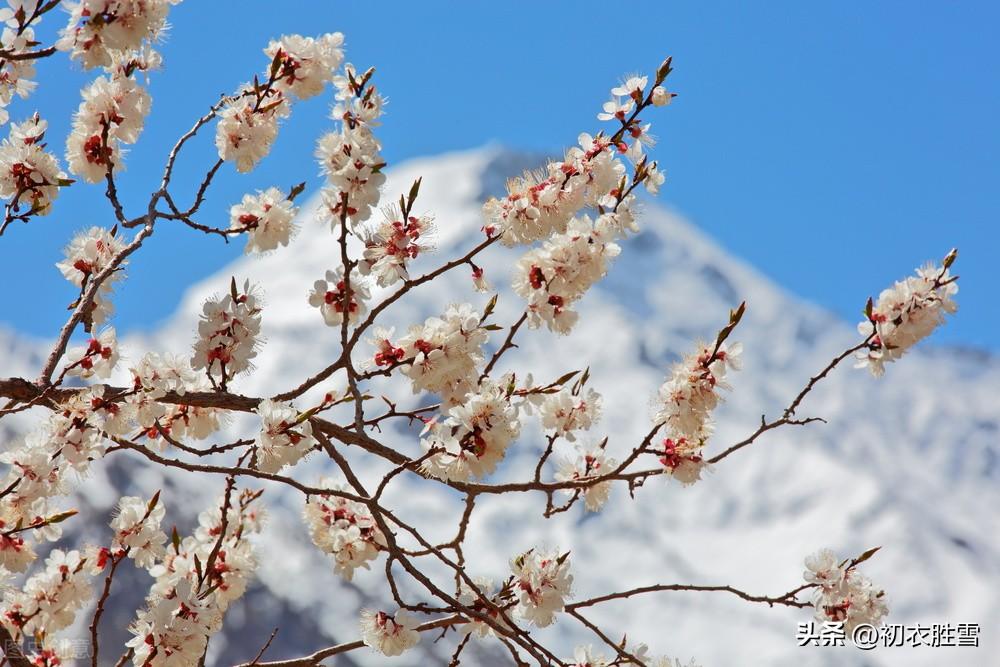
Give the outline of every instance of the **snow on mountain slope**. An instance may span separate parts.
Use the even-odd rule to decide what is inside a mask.
[[[847,556],[879,544],[884,548],[864,569],[890,594],[891,623],[980,623],[983,648],[911,649],[798,648],[796,622],[808,620],[808,612],[757,606],[719,594],[663,593],[596,608],[590,614],[615,635],[648,642],[654,651],[697,660],[707,667],[737,664],[778,665],[999,665],[1000,565],[999,360],[986,354],[923,347],[889,368],[881,381],[847,366],[836,371],[807,399],[799,416],[820,415],[830,422],[772,432],[719,464],[711,476],[689,489],[664,479],[652,480],[631,499],[619,488],[601,514],[585,517],[581,507],[546,521],[540,516],[545,500],[539,495],[482,499],[470,537],[470,574],[503,578],[511,555],[538,544],[571,549],[578,598],[650,583],[730,584],[758,594],[779,594],[799,584],[803,556],[826,545]],[[580,322],[568,338],[537,331],[525,334],[501,366],[547,379],[590,365],[593,386],[604,395],[604,417],[592,436],[610,435],[610,451],[623,453],[649,429],[649,399],[674,361],[725,323],[729,308],[746,299],[748,311],[734,338],[745,342],[745,370],[731,378],[735,389],[719,412],[719,428],[708,449],[714,453],[752,432],[763,414],[776,415],[816,371],[857,339],[853,326],[798,300],[726,253],[677,216],[650,204],[640,221],[643,232],[626,243],[609,276],[582,301]],[[299,521],[301,497],[270,488],[271,521],[262,545],[261,585],[231,614],[225,639],[213,648],[218,665],[250,657],[275,625],[282,628],[268,658],[288,657],[356,636],[356,607],[386,600],[379,571],[359,574],[350,585],[336,578]],[[312,283],[337,263],[340,254],[327,226],[312,220],[308,205],[293,245],[262,258],[244,257],[190,290],[174,318],[161,331],[125,340],[126,350],[188,351],[203,299],[227,290],[230,276],[259,283],[265,294],[264,346],[255,373],[234,383],[235,392],[273,396],[330,363],[338,351],[339,329],[328,328],[305,300]],[[485,149],[407,162],[391,171],[384,199],[392,202],[418,175],[424,178],[416,210],[435,214],[439,252],[417,260],[418,275],[480,240],[480,204],[509,177],[541,159]],[[448,491],[410,475],[395,482],[386,498],[404,517],[445,537],[453,529],[461,503]],[[168,485],[165,501],[192,512],[208,503],[221,487],[155,471],[124,457],[111,471],[84,484],[85,493],[110,482],[125,487]],[[467,266],[413,292],[379,319],[400,329],[441,311],[448,301],[467,300],[481,307],[489,297],[473,293]],[[497,247],[483,258],[487,276],[500,293],[496,322],[511,323],[523,308],[507,277],[519,251]],[[522,479],[540,450],[537,429],[527,428],[499,476]],[[574,642],[598,643],[567,617],[538,635],[551,635],[569,652]],[[420,650],[390,664],[441,664],[445,649],[424,641]],[[407,453],[419,451],[415,430],[383,433],[385,442]],[[381,381],[371,389],[416,406],[405,385]],[[328,468],[316,457],[295,468],[297,477],[311,481]],[[379,665],[389,661],[361,651],[335,664]],[[507,664],[487,642],[477,655],[478,665]],[[384,468],[357,456],[364,478],[373,480]],[[248,416],[230,426],[234,433],[254,428]]]

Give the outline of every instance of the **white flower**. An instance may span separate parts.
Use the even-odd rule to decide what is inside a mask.
[[[314,447],[316,442],[312,435],[311,423],[307,420],[300,420],[298,411],[288,403],[280,403],[268,399],[260,402],[257,411],[262,420],[262,428],[255,441],[258,453],[258,469],[264,472],[273,473],[277,472],[287,465],[294,465]]]
[[[367,312],[366,302],[371,296],[364,279],[356,273],[351,276],[349,290],[344,279],[343,267],[339,266],[335,269],[327,271],[325,275],[326,279],[316,281],[308,299],[310,305],[319,309],[327,326],[341,326],[346,311],[349,324],[355,322]]]
[[[128,555],[141,567],[148,569],[164,556],[166,536],[159,526],[166,513],[163,504],[158,502],[151,508],[150,502],[137,497],[127,496],[119,500],[117,513],[110,525],[115,532],[112,544],[112,550],[129,549]]]
[[[478,383],[478,368],[484,359],[482,348],[488,338],[488,333],[481,325],[481,315],[468,304],[450,305],[442,316],[427,319],[423,325],[412,327],[406,335],[398,341],[397,345],[404,350],[403,358],[407,361],[401,370],[411,380],[414,393],[429,391],[440,395],[446,408],[461,401]]]
[[[556,613],[563,610],[566,598],[570,596],[573,577],[569,574],[568,553],[559,555],[557,551],[543,553],[535,550],[531,550],[511,560],[511,566],[515,581],[515,590],[518,600],[517,611],[524,620],[532,622],[539,627],[549,626],[554,620]]]
[[[144,40],[155,41],[166,28],[166,19],[170,5],[175,4],[181,0],[81,0],[68,6],[70,17],[68,24],[61,32],[55,47],[69,52],[72,59],[80,59],[85,69],[111,64],[115,53],[139,50]]]
[[[483,205],[485,221],[484,230],[490,236],[502,234],[501,240],[505,245],[526,244],[566,231],[571,219],[585,206],[595,206],[617,187],[626,167],[611,152],[608,138],[581,134],[578,139],[579,147],[568,149],[562,161],[550,162],[544,171],[528,173],[507,183],[508,195],[500,199],[492,198]]]
[[[420,637],[419,633],[414,629],[417,625],[416,621],[403,610],[397,611],[394,616],[381,611],[363,610],[361,616],[361,633],[364,644],[374,649],[385,656],[397,656],[419,643]]]
[[[261,310],[258,299],[249,283],[245,283],[242,292],[236,290],[234,281],[230,294],[206,301],[198,328],[198,338],[195,344],[191,365],[193,369],[205,369],[209,377],[220,376],[223,386],[227,380],[251,367],[251,359],[256,356],[261,323]]]
[[[312,539],[318,548],[334,557],[336,573],[350,581],[355,570],[360,567],[367,569],[370,561],[375,559],[386,544],[385,537],[366,506],[334,495],[313,495],[308,498],[304,510],[304,517]],[[342,488],[328,480],[321,480],[321,487],[339,492]]]
[[[235,162],[236,169],[242,173],[252,170],[260,160],[268,154],[277,136],[279,120],[290,114],[290,105],[287,99],[277,91],[272,91],[270,98],[266,98],[259,102],[251,89],[246,89],[219,112],[215,142],[220,160]]]
[[[408,263],[422,252],[430,248],[428,240],[434,229],[432,219],[428,216],[419,217],[411,216],[406,220],[400,220],[401,216],[398,207],[385,208],[385,220],[366,236],[364,256],[359,263],[359,269],[363,275],[373,275],[378,285],[384,287],[409,278],[407,267]]]
[[[275,249],[279,246],[287,246],[291,237],[293,229],[292,221],[297,210],[285,195],[274,186],[254,195],[248,194],[243,197],[241,203],[230,207],[230,230],[247,231],[248,237],[245,253],[257,252],[261,253]]]
[[[9,137],[0,144],[0,197],[13,200],[10,205],[14,213],[20,212],[22,206],[27,206],[32,214],[45,215],[51,212],[51,204],[58,195],[59,187],[68,184],[67,178],[53,155],[45,151],[44,136],[48,123],[35,114],[32,118],[22,123],[11,123]]]
[[[652,195],[657,195],[661,186],[665,181],[665,175],[659,170],[656,162],[651,162],[646,169],[646,177],[642,182],[648,192]]]
[[[639,76],[633,75],[628,77],[620,86],[611,89],[611,94],[616,96],[625,97],[629,97],[637,101],[642,101],[644,90],[647,84],[648,80],[646,76]]]
[[[7,600],[8,614],[15,613],[26,620],[21,629],[27,635],[56,632],[71,625],[77,614],[89,601],[92,593],[87,577],[89,573],[84,568],[84,563],[79,551],[66,552],[55,548],[45,561],[45,569],[29,578],[24,584],[23,591],[15,592],[11,599]]]
[[[540,412],[543,428],[554,431],[557,436],[564,437],[571,442],[575,440],[574,432],[580,430],[588,430],[599,418],[602,398],[594,389],[589,389],[578,395],[566,390],[562,390],[556,393],[547,395],[541,405]]]
[[[554,236],[540,247],[529,251],[518,262],[514,270],[513,289],[528,302],[529,327],[537,328],[544,322],[549,329],[561,333],[568,333],[579,316],[571,307],[590,287],[607,273],[609,260],[620,253],[620,248],[603,234],[587,216],[572,219],[565,232]]]
[[[90,277],[103,271],[110,265],[115,256],[125,249],[125,244],[113,233],[99,227],[93,227],[76,235],[65,250],[65,259],[57,265],[65,278],[78,287],[82,287]],[[113,275],[103,284],[107,285],[113,279]]]
[[[281,89],[302,99],[312,97],[322,92],[324,84],[333,80],[335,70],[339,67],[343,58],[342,46],[344,41],[343,35],[339,32],[326,34],[318,38],[306,37],[299,35],[282,36],[280,40],[272,40],[264,52],[273,62],[277,57],[278,67],[275,85]]]
[[[696,352],[686,357],[672,369],[671,375],[658,391],[660,407],[654,418],[655,423],[666,425],[675,440],[685,439],[698,446],[711,434],[713,427],[710,421],[711,413],[721,399],[717,392],[718,388],[729,388],[724,380],[727,369],[739,370],[742,345],[738,343],[732,344],[721,344],[717,350],[713,346],[699,345]]]
[[[71,171],[91,184],[104,181],[110,164],[115,172],[124,168],[120,143],[132,144],[137,141],[151,107],[151,98],[147,91],[133,79],[124,74],[116,74],[110,77],[99,77],[81,92],[83,99],[73,119],[73,128],[67,140],[66,159]]]
[[[433,476],[450,480],[465,480],[471,477],[482,477],[493,472],[504,456],[508,445],[519,436],[520,424],[517,418],[517,410],[512,406],[502,383],[497,383],[485,377],[477,390],[466,395],[462,401],[448,410],[447,419],[432,426],[429,433],[421,442],[426,450],[441,450],[424,462],[423,469]]]
[[[100,378],[108,378],[116,365],[119,357],[115,329],[112,327],[108,327],[95,337],[91,337],[85,346],[72,348],[66,352],[67,375],[89,379],[95,375]]]
[[[817,621],[843,623],[848,637],[858,625],[865,624],[879,626],[888,612],[884,591],[875,588],[870,580],[858,571],[856,565],[839,562],[830,549],[824,549],[805,559],[807,569],[803,576],[808,583],[817,585],[814,602]]]
[[[633,100],[629,98],[623,100],[619,97],[614,97],[602,105],[603,111],[596,116],[600,121],[608,121],[615,119],[625,122],[626,118],[633,108]]]
[[[669,92],[661,86],[655,86],[651,95],[652,104],[659,107],[669,105],[675,95]]]
[[[945,314],[952,314],[958,310],[952,298],[958,291],[958,286],[948,268],[955,255],[950,255],[943,269],[930,263],[917,270],[916,274],[896,283],[881,293],[872,308],[870,318],[858,324],[858,330],[863,336],[871,335],[874,327],[875,336],[867,347],[857,353],[857,367],[868,367],[874,376],[881,376],[884,372],[884,364],[899,359],[914,345],[931,334],[945,320]]]
[[[617,464],[615,460],[607,457],[603,447],[578,447],[575,458],[563,460],[556,475],[556,480],[561,482],[572,481],[583,481],[611,473]],[[579,489],[583,494],[584,502],[587,510],[593,512],[599,511],[607,501],[611,488],[611,481],[605,481],[582,488],[566,489],[566,493],[573,494]]]
[[[604,655],[599,653],[595,653],[593,647],[589,645],[587,646],[580,646],[575,649],[573,657],[564,660],[568,667],[607,667],[610,663],[608,658]]]

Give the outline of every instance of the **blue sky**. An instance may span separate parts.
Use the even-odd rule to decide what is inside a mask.
[[[656,154],[669,176],[660,198],[787,288],[854,321],[867,296],[958,245],[962,284],[959,315],[936,335],[936,342],[1000,349],[1000,311],[993,301],[1000,240],[1000,52],[995,35],[1000,5],[990,2],[933,3],[641,2],[616,15],[613,2],[418,3],[367,3],[245,0],[241,3],[188,1],[172,9],[172,32],[162,48],[166,69],[153,75],[154,107],[142,139],[130,153],[121,186],[134,212],[155,188],[168,146],[213,102],[267,65],[260,49],[281,33],[345,32],[348,59],[360,66],[376,65],[379,86],[391,100],[381,135],[389,162],[494,142],[516,149],[555,152],[572,143],[579,131],[597,128],[595,113],[621,74],[651,70],[667,54],[676,58],[671,87],[681,95],[665,113],[655,113]],[[53,266],[72,233],[89,225],[111,225],[111,214],[97,186],[76,186],[63,192],[51,216],[13,227],[0,240],[0,324],[37,336],[54,336],[74,293]],[[228,263],[243,247],[163,224],[137,258],[116,300],[118,329],[151,328],[171,313],[186,285]],[[251,176],[237,176],[229,166],[205,206],[223,221],[227,206],[252,189],[319,178],[312,156],[314,140],[328,128],[328,96],[298,105],[270,157]],[[41,64],[37,94],[10,107],[15,120],[38,110],[50,121],[49,142],[60,154],[81,85],[91,78],[60,55]],[[214,155],[210,131],[182,161],[177,192],[189,191]],[[63,16],[48,15],[42,35],[62,25]]]

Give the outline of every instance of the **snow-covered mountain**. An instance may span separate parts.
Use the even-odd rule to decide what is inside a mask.
[[[804,555],[828,545],[847,557],[879,544],[884,549],[863,569],[890,594],[891,623],[980,623],[981,648],[799,648],[795,625],[810,618],[807,610],[772,609],[719,594],[661,593],[595,608],[589,616],[617,636],[648,642],[653,650],[714,667],[733,665],[1000,665],[1000,402],[1000,361],[989,354],[924,346],[891,367],[879,381],[847,364],[821,383],[799,413],[824,417],[829,423],[781,429],[726,459],[703,481],[687,489],[667,479],[650,480],[631,501],[620,487],[600,515],[585,515],[581,508],[543,520],[544,498],[536,494],[482,499],[470,537],[469,573],[501,579],[510,556],[538,544],[571,550],[578,598],[651,583],[730,584],[754,593],[779,594],[799,585]],[[590,366],[593,386],[604,395],[604,417],[592,437],[610,436],[609,451],[623,453],[649,429],[649,400],[674,361],[725,323],[729,308],[746,299],[748,311],[734,338],[745,344],[745,370],[732,376],[733,391],[718,413],[719,427],[708,449],[714,453],[754,431],[762,414],[776,415],[815,372],[858,338],[850,323],[797,299],[721,249],[682,218],[650,203],[641,218],[642,233],[627,241],[608,278],[583,299],[580,322],[569,337],[531,331],[502,366],[545,379]],[[267,658],[289,657],[356,637],[356,608],[386,600],[379,567],[345,584],[311,544],[299,518],[301,497],[274,487],[268,491],[271,520],[261,544],[261,583],[228,616],[226,636],[213,649],[217,665],[250,658],[276,625],[281,628]],[[250,395],[278,394],[329,363],[338,352],[339,329],[327,328],[305,297],[313,282],[338,263],[338,249],[328,227],[312,219],[312,204],[301,214],[301,230],[291,246],[262,258],[245,257],[191,288],[176,314],[162,330],[125,340],[124,350],[187,351],[204,298],[227,290],[230,276],[259,283],[265,295],[264,346],[253,375],[238,381],[234,390]],[[435,214],[438,252],[418,260],[416,274],[458,254],[480,240],[480,206],[486,195],[499,193],[505,179],[541,160],[492,148],[407,162],[391,170],[385,193],[390,201],[423,176],[417,211]],[[79,500],[101,514],[112,500],[109,485],[131,492],[163,487],[168,510],[190,513],[209,505],[223,482],[192,481],[123,457],[95,472],[82,486]],[[390,489],[387,499],[406,518],[443,537],[453,531],[462,503],[439,485],[404,475]],[[418,289],[387,312],[381,322],[401,328],[440,312],[449,299],[484,304],[464,267]],[[483,261],[488,276],[500,293],[496,322],[511,323],[524,306],[506,285],[518,249],[495,248]],[[444,664],[448,648],[425,640],[418,651],[391,662],[368,652],[353,652],[335,665]],[[520,478],[539,452],[537,432],[527,428],[500,477]],[[600,643],[568,617],[546,631],[570,653],[574,642]],[[38,348],[13,336],[2,338],[3,375]],[[388,443],[406,453],[419,451],[415,430],[383,433]],[[312,481],[326,469],[317,456],[294,469],[297,476]],[[474,655],[481,665],[508,664],[487,641]],[[415,405],[406,388],[383,382],[372,389]],[[373,479],[385,469],[356,455],[362,474]],[[145,584],[137,573],[128,588],[140,598]],[[235,432],[253,428],[249,416],[229,426]],[[115,623],[127,624],[125,605],[120,605]]]

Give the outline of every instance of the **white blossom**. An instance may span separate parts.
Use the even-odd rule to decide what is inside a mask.
[[[372,275],[378,285],[384,287],[409,278],[408,263],[430,247],[428,240],[434,229],[432,219],[428,216],[410,216],[405,220],[401,220],[402,215],[396,207],[385,208],[385,220],[365,236],[365,249],[363,258],[359,263],[359,269],[363,275]]]
[[[404,350],[403,358],[407,361],[401,370],[411,380],[414,393],[425,391],[439,394],[446,408],[458,402],[475,387],[478,380],[478,369],[483,360],[482,347],[488,339],[488,333],[481,324],[481,315],[468,304],[450,305],[441,317],[431,317],[422,325],[411,327],[408,333],[398,341],[397,345]]]
[[[613,458],[607,457],[603,447],[599,446],[588,447],[578,446],[575,458],[568,458],[563,460],[556,475],[556,480],[561,482],[574,481],[586,481],[612,472],[617,464]],[[603,481],[581,489],[585,506],[588,511],[595,512],[601,509],[606,502],[610,493],[611,481]],[[579,487],[565,490],[570,494],[574,494]]]
[[[575,394],[565,389],[555,393],[547,395],[541,405],[540,412],[543,428],[554,431],[557,436],[565,438],[571,442],[575,440],[574,431],[587,430],[599,419],[602,398],[596,391],[591,389]]]
[[[340,326],[344,319],[344,313],[347,312],[348,323],[354,323],[368,311],[366,301],[371,297],[365,279],[355,273],[351,276],[349,288],[345,280],[343,267],[339,265],[336,269],[326,271],[325,280],[316,280],[308,298],[309,305],[319,309],[327,326]]]
[[[529,327],[538,328],[543,322],[550,330],[567,334],[577,320],[579,314],[570,308],[590,287],[607,273],[609,260],[620,253],[620,248],[608,238],[601,228],[596,227],[588,216],[572,219],[564,233],[556,234],[540,247],[529,251],[518,262],[514,270],[513,289],[528,302]]]
[[[362,610],[360,626],[363,643],[386,656],[397,656],[419,643],[420,637],[419,633],[414,629],[417,625],[416,621],[406,612],[402,610],[398,611],[393,616],[382,611]]]
[[[247,231],[248,239],[244,250],[248,254],[252,252],[263,253],[275,249],[279,246],[287,246],[294,230],[292,222],[297,210],[285,194],[275,187],[271,187],[255,195],[245,194],[240,204],[232,206],[230,210],[230,230]]]
[[[0,144],[0,197],[11,200],[11,210],[16,213],[25,205],[32,214],[45,215],[51,212],[51,205],[58,195],[59,188],[70,183],[65,173],[61,169],[55,156],[45,150],[44,136],[48,123],[35,114],[32,118],[21,123],[11,123],[9,137]]]
[[[888,612],[884,591],[875,587],[869,579],[858,571],[856,564],[838,560],[830,549],[824,549],[806,558],[806,570],[804,577],[807,583],[816,585],[814,600],[815,614],[818,621],[843,623],[845,632],[849,636],[858,625],[865,624],[879,626]]]
[[[162,503],[157,502],[150,508],[151,502],[138,497],[126,496],[119,500],[116,515],[111,523],[111,527],[115,531],[111,549],[118,551],[128,550],[128,555],[141,567],[148,569],[165,554],[166,536],[159,526],[165,515],[165,509]]]
[[[277,136],[279,121],[290,114],[290,103],[281,93],[275,90],[270,91],[270,95],[259,100],[250,87],[237,94],[219,113],[215,142],[220,159],[234,162],[237,170],[242,173],[249,172],[269,153]]]
[[[368,569],[370,561],[375,559],[386,544],[385,538],[366,505],[331,494],[310,496],[305,504],[304,517],[314,544],[323,551],[333,556],[335,572],[349,581],[358,567]],[[321,487],[340,492],[343,488],[329,480],[321,480]]]
[[[261,309],[258,298],[248,282],[244,284],[242,291],[236,290],[234,281],[230,294],[206,301],[198,328],[198,338],[195,343],[191,366],[195,370],[204,369],[210,378],[220,376],[223,386],[227,379],[250,369],[252,359],[256,356],[261,323]]]
[[[278,402],[267,399],[260,402],[257,409],[262,421],[262,428],[255,441],[258,455],[257,468],[263,472],[274,473],[289,465],[294,465],[316,445],[310,421],[299,419],[299,413],[291,404]]]
[[[97,335],[90,338],[85,346],[72,348],[66,352],[66,360],[67,374],[87,379],[96,376],[105,379],[109,377],[117,363],[119,356],[115,328],[107,327]]]
[[[946,260],[944,268],[929,264],[918,269],[915,276],[908,277],[883,291],[871,309],[868,319],[858,324],[858,331],[865,336],[876,333],[868,346],[857,353],[857,368],[868,367],[875,377],[883,375],[885,363],[898,360],[914,345],[931,334],[945,320],[945,314],[952,314],[958,310],[952,298],[958,291],[956,279],[949,274],[949,267],[954,258],[953,254]]]
[[[511,560],[511,566],[515,581],[515,591],[518,600],[517,611],[522,618],[540,627],[548,626],[554,621],[556,613],[564,609],[565,601],[570,595],[573,578],[569,571],[568,553],[560,555],[558,551],[542,552],[533,549]]]
[[[335,70],[339,67],[343,58],[342,46],[344,41],[343,35],[338,32],[323,35],[315,38],[298,35],[282,36],[280,40],[272,40],[263,52],[273,61],[277,60],[277,76],[275,84],[279,89],[294,95],[301,99],[312,97],[322,92],[324,84],[333,80]]]
[[[670,376],[658,391],[659,406],[653,422],[666,425],[675,440],[685,439],[694,444],[699,444],[712,434],[711,413],[720,401],[718,389],[729,388],[724,379],[727,369],[740,370],[742,345],[722,343],[718,346],[699,344],[695,352],[674,365]]]
[[[423,469],[433,476],[449,480],[466,480],[472,477],[480,478],[493,472],[504,456],[507,448],[520,432],[520,424],[517,418],[517,410],[512,406],[503,381],[498,383],[484,377],[477,390],[466,395],[460,403],[450,408],[444,421],[433,424],[421,442],[426,450],[440,450],[424,462]]]
[[[144,41],[156,41],[166,27],[166,18],[171,4],[176,4],[181,0],[81,0],[68,5],[70,16],[68,25],[60,31],[60,38],[56,44],[57,48],[69,52],[70,57],[80,60],[86,69],[109,65],[116,53],[138,50]]]

